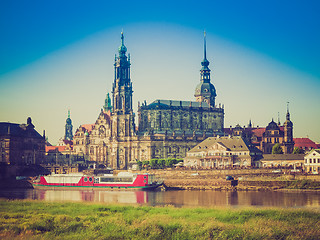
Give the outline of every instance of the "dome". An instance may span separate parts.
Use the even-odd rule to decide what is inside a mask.
[[[277,123],[274,122],[273,119],[272,120],[268,125],[266,128],[266,130],[279,130],[279,125],[278,127]]]
[[[198,84],[195,90],[195,96],[211,96],[216,97],[216,90],[214,86],[210,82],[208,83],[203,83],[203,82]]]

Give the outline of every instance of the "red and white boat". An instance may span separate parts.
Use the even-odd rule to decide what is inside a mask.
[[[117,175],[109,174],[93,176],[95,175],[87,175],[72,173],[74,174],[56,174],[45,176],[41,176],[33,181],[33,186],[37,188],[38,187],[55,187],[94,188],[124,189],[154,189],[162,185],[164,183],[156,179],[154,175],[150,174],[138,174],[123,172],[121,172]]]

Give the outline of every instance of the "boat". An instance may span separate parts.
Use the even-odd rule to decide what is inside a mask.
[[[35,188],[44,187],[49,187],[54,188],[58,187],[63,188],[97,188],[120,189],[140,189],[151,190],[155,189],[163,184],[163,182],[157,179],[154,175],[146,173],[142,174],[123,172],[121,172],[116,175],[111,174],[95,175],[85,175],[81,173],[61,174],[55,174],[44,176],[40,176],[32,182]]]

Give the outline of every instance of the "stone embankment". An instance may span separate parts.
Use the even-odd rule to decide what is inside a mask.
[[[263,190],[298,189],[305,189],[320,190],[320,175],[308,175],[293,173],[289,171],[275,171],[272,169],[249,169],[227,170],[170,170],[142,170],[137,172],[145,173],[145,172],[154,174],[159,178],[163,180],[167,189],[198,190],[252,190],[256,191]],[[238,181],[238,185],[236,187],[232,186],[231,181],[226,181],[226,176],[232,176]]]

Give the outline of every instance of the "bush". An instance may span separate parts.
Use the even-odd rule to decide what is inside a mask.
[[[142,169],[146,169],[150,167],[153,169],[163,169],[166,167],[170,168],[174,165],[180,162],[183,162],[183,159],[167,158],[169,159],[152,159],[149,161],[147,160],[143,161],[139,161],[138,159],[137,163],[141,170]]]

